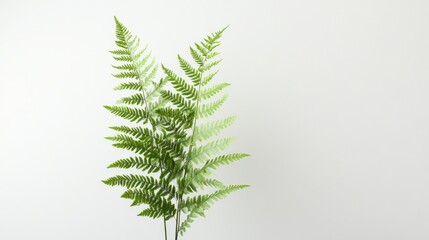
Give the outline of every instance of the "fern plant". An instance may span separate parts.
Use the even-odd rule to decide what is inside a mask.
[[[158,64],[146,47],[142,47],[139,38],[135,36],[115,17],[117,50],[110,51],[118,64],[112,66],[118,71],[113,76],[122,81],[115,89],[129,93],[120,99],[113,105],[104,107],[115,115],[127,120],[128,124],[110,127],[117,134],[106,138],[114,142],[112,146],[134,152],[131,156],[113,162],[107,168],[136,169],[138,173],[113,176],[103,181],[106,185],[126,187],[126,191],[122,194],[122,198],[131,200],[131,206],[145,206],[138,215],[151,218],[162,218],[164,225],[164,238],[168,240],[167,221],[172,220],[174,224],[174,239],[178,239],[179,235],[183,235],[197,217],[204,216],[206,210],[215,202],[238,190],[248,187],[248,185],[226,185],[212,176],[217,167],[230,164],[250,155],[243,153],[221,154],[232,142],[234,138],[215,138],[222,130],[233,124],[236,118],[233,116],[213,121],[207,121],[221,106],[228,99],[226,94],[218,97],[229,84],[225,83],[213,83],[218,70],[214,70],[221,61],[217,49],[220,45],[219,41],[226,28],[212,34],[189,48],[193,63],[178,55],[178,63],[183,72],[183,77],[162,64],[163,77],[157,80]],[[207,194],[207,189],[212,189]]]

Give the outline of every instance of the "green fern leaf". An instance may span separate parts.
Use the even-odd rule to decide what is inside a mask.
[[[151,218],[155,219],[157,218],[164,217],[166,221],[167,220],[171,219],[175,215],[176,211],[174,204],[166,203],[167,202],[162,202],[163,205],[160,207],[151,207],[144,210],[139,214],[137,215]]]
[[[185,188],[184,194],[189,194],[197,192],[200,189],[204,189],[205,187],[209,187],[213,188],[218,189],[224,188],[225,186],[223,183],[218,180],[214,179],[210,179],[202,177],[202,175],[197,175],[199,176],[194,176],[185,182],[184,186]]]
[[[199,106],[198,110],[197,111],[197,118],[203,118],[211,116],[215,111],[221,107],[221,106],[226,100],[228,96],[225,94],[222,98],[213,102]]]
[[[123,193],[122,198],[129,199],[133,200],[131,206],[137,206],[142,204],[146,204],[156,208],[161,208],[166,205],[168,204],[172,204],[169,200],[161,195],[159,191],[159,187],[154,187],[150,188],[147,188],[143,189],[139,188],[135,189],[128,189],[127,191]]]
[[[218,180],[214,179],[205,179],[198,182],[197,183],[201,188],[206,187],[211,187],[221,189],[219,188],[223,188],[226,186],[223,183]]]
[[[113,55],[120,56],[124,55],[129,56],[130,54],[130,52],[126,49],[120,49],[116,50],[113,50],[109,52],[113,54]]]
[[[123,106],[104,106],[105,108],[115,115],[123,118],[128,120],[132,122],[142,122],[146,123],[148,121],[148,117],[149,117],[146,111],[142,109],[138,108],[134,108]]]
[[[106,184],[112,186],[120,186],[135,190],[135,188],[144,189],[147,191],[156,191],[156,196],[160,196],[164,197],[166,196],[170,196],[170,199],[173,198],[176,191],[174,186],[170,185],[170,186],[163,182],[161,182],[150,176],[135,175],[131,174],[129,175],[118,175],[107,179],[102,182]]]
[[[200,71],[197,69],[196,69],[189,63],[179,55],[178,56],[180,66],[185,73],[191,80],[194,84],[196,86],[200,84],[201,79],[202,75]]]
[[[197,91],[193,86],[189,84],[183,79],[176,74],[171,70],[163,66],[162,67],[169,80],[177,91],[181,93],[189,99],[197,100]]]
[[[122,72],[121,72],[117,74],[113,74],[114,77],[122,79],[130,78],[131,79],[138,79],[138,77],[135,71],[124,71]]]
[[[172,93],[172,92],[167,90],[163,90],[162,92],[161,90],[161,96],[165,99],[169,101],[173,104],[181,109],[181,110],[186,111],[192,110],[194,108],[194,104],[190,101],[189,100],[185,100],[181,95],[176,93]]]
[[[207,161],[206,162],[203,167],[195,169],[189,170],[189,173],[183,185],[186,189],[185,193],[186,192],[191,193],[197,191],[197,187],[206,181],[208,176],[212,173],[212,171],[223,165],[228,165],[234,162],[242,159],[251,155],[247,154],[241,153],[234,153],[232,154],[223,155]]]
[[[156,99],[159,95],[161,91],[168,82],[167,79],[163,78],[158,82],[160,83],[153,83],[153,88],[148,94],[146,97],[146,101],[149,102],[151,102]]]
[[[211,59],[219,55],[221,53],[217,52],[212,52],[207,55],[207,60]]]
[[[139,126],[135,127],[121,126],[112,126],[110,128],[116,131],[128,134],[138,139],[147,139],[154,138],[154,135],[152,130],[147,128],[144,128]]]
[[[219,70],[215,71],[205,76],[202,81],[201,85],[204,86],[208,84],[214,77],[215,76],[216,76],[219,71],[217,71]]]
[[[218,46],[219,46],[220,43],[218,41],[222,36],[223,32],[229,27],[227,26],[222,29],[208,36],[205,40],[206,43],[208,47],[207,48],[211,51]]]
[[[202,72],[206,72],[208,71],[219,64],[222,60],[222,59],[214,61],[213,61],[209,63],[208,64],[203,66],[201,70]]]
[[[225,149],[233,142],[234,138],[230,137],[229,138],[225,138],[213,141],[208,143],[204,145],[193,148],[191,152],[190,153],[190,161],[192,161],[198,163],[205,161],[208,158],[219,153],[221,151]]]
[[[205,217],[204,212],[211,207],[214,202],[224,198],[230,194],[236,191],[249,187],[249,185],[230,185],[211,194],[207,195],[201,195],[196,197],[188,198],[184,203],[182,207],[187,208],[190,212],[186,220],[181,223],[179,230],[179,232],[183,235],[187,228],[189,228],[191,223],[199,216]]]
[[[212,137],[213,136],[218,135],[221,131],[222,130],[230,126],[235,122],[236,118],[235,116],[233,116],[220,120],[212,122],[208,122],[200,125],[195,126],[194,135],[193,137],[195,142],[206,140]]]
[[[147,171],[149,173],[153,173],[158,172],[161,170],[161,166],[153,160],[150,159],[137,156],[138,157],[131,157],[117,160],[117,161],[109,165],[108,168],[120,168],[125,169],[134,168],[139,169],[143,171]]]
[[[140,69],[145,66],[148,62],[149,60],[150,62],[149,67],[150,70],[150,66],[154,60],[150,61],[151,58],[151,53],[146,54],[144,57],[142,57],[145,52],[145,49],[141,51],[134,56],[135,62],[136,67]],[[147,69],[146,72],[148,71]]]
[[[145,86],[152,84],[153,81],[158,69],[158,64],[157,66],[154,58],[140,73],[140,78],[143,83],[141,83]]]
[[[234,162],[242,159],[251,155],[243,153],[232,153],[234,154],[230,154],[219,156],[206,162],[205,167],[204,165],[203,169],[210,169],[214,170],[218,167],[224,165],[228,165]]]
[[[135,67],[131,64],[125,64],[121,65],[112,65],[113,68],[121,70],[125,70],[134,71]]]
[[[133,62],[133,58],[132,60],[131,56],[125,55],[121,55],[123,56],[113,56],[114,59],[121,62]]]
[[[204,166],[198,169],[194,169],[192,175],[187,180],[185,185],[187,185],[196,182],[201,181],[201,179],[205,179],[208,175],[210,175],[212,171],[223,165],[228,165],[234,162],[242,159],[251,155],[247,154],[241,153],[234,153],[232,154],[222,155],[217,157],[213,159],[211,159],[205,162]]]
[[[129,90],[142,91],[143,89],[143,87],[139,84],[141,83],[135,82],[125,82],[127,83],[122,83],[118,86],[113,89],[116,90]]]
[[[191,47],[190,48],[191,55],[197,64],[201,67],[204,65],[204,57],[198,53],[198,51]]]
[[[115,103],[117,104],[121,104],[136,105],[140,105],[140,106],[144,104],[145,100],[144,96],[140,93],[139,93],[126,97],[122,98]]]
[[[152,102],[148,104],[150,111],[151,115],[152,114],[156,113],[158,109],[165,107],[165,106],[168,102],[168,101],[164,99],[160,99],[153,102]]]
[[[200,98],[201,100],[205,100],[210,98],[220,92],[225,88],[231,85],[228,83],[219,83],[221,84],[217,84],[212,87],[205,89],[201,91]]]
[[[142,154],[147,151],[146,146],[147,148],[147,143],[148,139],[141,140],[137,140],[132,137],[123,134],[119,134],[119,135],[108,137],[105,138],[114,142],[116,143],[112,144],[115,147],[132,151]]]
[[[155,179],[151,177],[136,175],[131,175],[121,175],[115,176],[103,181],[103,183],[104,183],[111,186],[122,186],[128,188],[128,189],[133,188],[142,188],[151,189],[151,190],[159,188],[159,185]]]
[[[205,47],[204,45],[206,44],[203,43],[199,43],[201,44],[195,43],[195,46],[198,50],[200,55],[201,54],[203,57],[207,57],[208,51]]]

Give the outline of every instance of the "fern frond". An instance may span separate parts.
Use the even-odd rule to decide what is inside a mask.
[[[164,197],[168,195],[170,199],[173,198],[176,191],[175,187],[173,185],[169,185],[150,176],[146,176],[130,174],[131,175],[118,175],[107,179],[102,182],[106,184],[112,186],[120,186],[135,190],[134,188],[145,189],[145,191],[156,191],[156,196],[160,196]]]
[[[148,188],[143,189],[141,188],[133,189],[129,189],[123,193],[122,198],[134,200],[131,206],[137,206],[143,204],[147,204],[151,206],[152,207],[162,208],[162,206],[164,206],[168,204],[172,204],[171,201],[161,195],[157,190],[159,190],[159,186],[158,188],[152,188],[154,189]]]
[[[204,65],[204,57],[198,53],[198,51],[191,47],[190,46],[190,51],[191,55],[197,64],[201,67]]]
[[[151,207],[144,210],[139,214],[137,215],[151,218],[155,219],[157,218],[164,217],[165,220],[168,220],[175,216],[176,210],[174,204],[172,204],[169,202],[161,202],[161,206]]]
[[[225,186],[223,183],[218,180],[205,178],[200,175],[191,178],[185,182],[184,187],[185,189],[184,194],[188,194],[197,192],[199,188],[200,189],[204,189],[205,187],[209,187],[213,188],[218,189],[224,188]]]
[[[138,108],[134,108],[123,106],[104,106],[105,108],[115,115],[123,118],[129,120],[129,121],[139,123],[137,122],[142,122],[146,123],[149,117],[146,111],[142,109]]]
[[[220,83],[208,88],[207,88],[201,91],[200,95],[200,99],[203,100],[209,99],[210,98],[220,92],[225,88],[231,85],[228,83]]]
[[[133,79],[138,79],[137,73],[134,71],[122,71],[122,72],[115,74],[113,74],[113,76],[120,79],[124,79],[128,78]]]
[[[162,67],[169,80],[177,91],[181,93],[189,99],[197,100],[197,89],[195,88],[191,85],[187,83],[184,79],[180,77],[171,70],[167,68],[163,65]]]
[[[189,63],[179,55],[178,54],[178,58],[180,66],[185,73],[191,80],[194,84],[196,86],[200,84],[201,79],[202,75],[200,71],[197,69],[196,69]]]
[[[219,55],[221,53],[217,52],[212,52],[207,55],[207,60],[209,60]]]
[[[225,138],[213,141],[208,143],[204,145],[193,148],[191,152],[190,153],[190,161],[196,162],[197,163],[205,161],[208,158],[216,154],[225,149],[232,143],[234,139],[233,137],[228,137],[230,138]]]
[[[214,170],[218,167],[224,165],[228,165],[234,162],[242,159],[251,155],[243,153],[232,153],[234,154],[230,154],[219,156],[213,159],[207,161],[205,165],[204,165],[202,169],[210,169]]]
[[[200,54],[204,57],[209,57],[211,53],[214,49],[220,45],[221,44],[217,41],[221,38],[223,32],[225,31],[227,27],[210,35],[205,38],[204,41],[195,44],[195,46]]]
[[[219,46],[219,42],[218,41],[222,36],[223,32],[229,27],[227,26],[222,29],[210,35],[205,39],[204,40],[208,49],[211,51],[218,46]]]
[[[117,42],[116,40],[117,45],[126,49],[127,49],[127,43],[131,38],[132,37],[128,29],[115,17],[116,30],[116,34]]]
[[[199,168],[193,169],[188,170],[189,173],[183,185],[186,190],[185,192],[191,193],[197,191],[197,186],[199,186],[206,181],[208,176],[210,175],[212,171],[223,165],[228,165],[234,162],[242,159],[251,155],[247,154],[241,153],[234,153],[232,154],[223,155],[207,161],[206,162],[203,167]]]
[[[160,123],[166,132],[165,137],[168,139],[175,139],[175,141],[180,142],[183,146],[187,146],[189,145],[187,129],[191,128],[190,127],[190,123],[189,120],[178,119],[174,119],[162,117]]]
[[[157,66],[154,58],[140,73],[140,78],[142,83],[141,83],[144,87],[145,88],[153,82],[154,78],[156,75],[158,68],[158,64]]]
[[[134,175],[130,174],[132,175],[118,175],[107,179],[102,182],[104,183],[111,186],[122,186],[128,188],[128,189],[133,188],[144,188],[150,190],[154,190],[159,188],[159,184],[157,180],[156,180],[152,177],[138,175]]]
[[[154,136],[153,132],[151,129],[145,128],[139,126],[135,127],[121,126],[111,126],[113,127],[108,127],[116,131],[128,134],[138,139],[143,139],[143,138],[147,139],[155,137]]]
[[[144,65],[142,64],[145,63],[150,59],[151,55],[150,51],[148,54],[146,51],[148,47],[148,45],[146,45],[143,49],[134,54],[134,58],[135,60],[134,64],[138,67],[140,68]]]
[[[125,70],[134,71],[135,68],[134,65],[130,64],[124,64],[122,65],[112,65],[113,68],[121,70]]]
[[[151,114],[156,113],[158,109],[165,107],[165,106],[168,102],[168,101],[164,99],[160,99],[154,102],[149,103],[149,107],[150,111]]]
[[[137,89],[141,91],[145,89],[152,83],[157,71],[158,66],[157,65],[154,58],[151,57],[151,52],[147,53],[147,44],[143,49],[139,50],[140,46],[140,40],[137,36],[133,36],[127,28],[115,17],[116,29],[116,38],[117,36],[116,44],[121,49],[111,51],[115,60],[122,62],[126,62],[126,64],[112,66],[120,71],[113,75],[117,78],[127,78],[136,79],[141,86],[137,88],[135,85],[121,85],[118,89],[131,89],[135,90]]]
[[[231,116],[224,119],[206,123],[198,125],[195,127],[194,134],[193,139],[194,137],[194,142],[206,140],[212,137],[213,136],[218,135],[221,131],[222,130],[230,126],[235,122],[236,118],[235,116]]]
[[[206,217],[205,216],[204,212],[211,207],[214,202],[220,200],[224,198],[230,194],[236,191],[249,187],[249,185],[230,185],[211,194],[207,195],[200,195],[195,197],[187,198],[183,203],[182,207],[187,209],[189,212],[186,220],[181,223],[179,230],[182,235],[190,226],[198,216]]]
[[[130,96],[121,98],[121,99],[116,102],[118,104],[138,105],[140,105],[140,106],[144,104],[145,100],[144,96],[140,93],[138,93]]]
[[[129,48],[134,55],[135,53],[139,48],[140,46],[140,39],[136,36],[132,36],[130,33],[130,38],[128,40],[128,44]]]
[[[219,188],[223,188],[226,186],[223,183],[218,180],[214,179],[205,179],[196,183],[202,188],[205,187],[211,187],[221,189]]]
[[[149,173],[159,172],[161,169],[159,163],[155,163],[154,161],[150,159],[137,156],[138,157],[131,157],[117,160],[117,161],[109,165],[108,168],[120,168],[125,169],[134,168],[139,169],[143,171],[147,171]]]
[[[116,143],[111,144],[115,147],[132,151],[142,154],[148,150],[147,147],[147,143],[148,139],[141,140],[137,140],[132,137],[123,134],[119,134],[119,135],[108,137],[105,139],[110,140]]]
[[[133,58],[132,60],[131,56],[126,55],[122,55],[120,56],[113,56],[114,59],[121,62],[133,62]]]
[[[166,135],[165,136],[170,139],[177,139],[175,140],[184,143],[182,144],[188,146],[188,135],[187,131],[190,127],[189,123],[179,119],[174,119],[162,118],[161,124],[166,131]]]
[[[149,61],[151,57],[151,53],[146,54],[142,59],[142,56],[145,52],[145,50],[141,50],[136,56],[133,57],[136,59],[134,64],[135,64],[136,67],[140,69],[145,66],[145,64]],[[152,60],[149,65],[152,64],[153,60]],[[146,73],[148,71],[147,69]]]
[[[156,97],[158,97],[161,91],[168,82],[167,79],[163,78],[157,83],[153,83],[153,89],[149,92],[148,93],[146,97],[146,101],[148,102],[152,102]]]
[[[172,93],[172,92],[167,90],[163,90],[162,92],[161,90],[161,96],[165,99],[169,101],[173,104],[179,108],[184,111],[188,111],[193,109],[194,108],[194,104],[189,100],[185,100],[181,95],[176,93]]]
[[[220,60],[213,61],[209,63],[208,64],[203,66],[201,70],[202,72],[206,72],[208,71],[219,64],[222,60],[223,59],[218,59]]]
[[[122,83],[118,86],[113,89],[115,90],[131,90],[142,91],[143,89],[143,87],[137,82],[125,82],[127,83]]]
[[[179,141],[176,140],[178,139],[171,140],[173,139],[163,139],[158,142],[161,150],[164,154],[168,154],[171,157],[176,158],[183,157],[185,154],[185,152],[183,144]]]
[[[200,106],[199,107],[197,111],[197,118],[202,118],[211,116],[216,110],[220,108],[220,107],[226,100],[228,96],[226,94],[220,99],[210,103],[204,104]]]
[[[116,50],[108,51],[114,55],[118,56],[125,55],[127,56],[128,55],[129,57],[130,53],[128,49],[120,49]]]
[[[241,153],[234,153],[232,154],[222,155],[210,160],[206,161],[203,167],[195,169],[193,169],[192,174],[187,180],[185,185],[188,185],[205,178],[206,177],[212,173],[210,172],[218,168],[219,166],[228,165],[234,162],[242,159],[251,155],[247,154]]]
[[[162,117],[161,121],[166,122],[170,122],[171,120],[176,121],[174,122],[178,124],[180,123],[186,129],[191,127],[193,119],[193,115],[182,111],[179,109],[174,109],[170,107],[164,107],[156,110],[157,114]]]
[[[202,80],[202,81],[201,85],[204,86],[208,84],[214,77],[219,71],[217,71],[219,70],[215,71],[205,76]]]
[[[206,44],[202,43],[199,43],[201,44],[195,43],[195,46],[199,52],[199,54],[201,54],[204,58],[207,57],[208,51],[205,47],[204,45]]]

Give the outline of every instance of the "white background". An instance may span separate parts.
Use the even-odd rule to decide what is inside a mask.
[[[253,157],[220,170],[219,177],[229,183],[249,183],[253,187],[235,194],[211,208],[204,219],[198,219],[184,238],[190,240],[276,240],[330,240],[429,239],[429,123],[429,1],[402,1],[389,0],[353,1],[274,1],[189,0],[173,1],[1,1],[0,6],[0,195],[0,240],[118,240],[163,239],[161,222],[138,217],[139,208],[130,208],[127,201],[119,198],[121,190],[103,185],[100,180],[113,175],[116,171],[104,168],[123,154],[102,138],[112,133],[106,128],[118,121],[100,106],[114,102],[117,96],[112,89],[117,82],[110,74],[113,61],[108,51],[114,48],[114,14],[149,45],[160,62],[177,69],[176,53],[189,57],[188,46],[211,32],[231,24],[223,39],[223,61],[219,80],[231,82],[230,98],[217,117],[236,113],[240,120],[227,132],[240,137],[231,150],[251,153]]]

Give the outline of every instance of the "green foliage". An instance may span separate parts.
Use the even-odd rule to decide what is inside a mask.
[[[142,158],[142,157],[137,156],[135,157],[131,157],[117,160],[117,161],[109,165],[108,168],[118,168],[127,169],[131,168],[142,169],[140,170],[145,171],[148,173],[159,172],[161,168],[160,164],[153,159]]]
[[[220,120],[209,122],[195,126],[194,135],[193,137],[195,142],[200,141],[206,140],[214,136],[218,135],[221,131],[222,130],[228,127],[233,124],[236,118],[235,116],[233,116]]]
[[[194,197],[187,198],[180,207],[186,212],[188,212],[186,220],[182,222],[179,228],[179,232],[182,234],[189,228],[191,223],[199,216],[205,217],[205,211],[211,207],[214,202],[224,198],[233,192],[250,186],[248,185],[229,185],[231,186],[223,187],[219,190],[218,190],[211,194],[201,195]]]
[[[250,155],[242,153],[221,154],[232,142],[234,138],[216,138],[224,129],[232,125],[236,118],[233,116],[218,120],[200,123],[199,119],[211,117],[227,99],[226,93],[216,98],[230,83],[211,83],[219,70],[215,69],[221,61],[218,57],[220,53],[215,51],[220,45],[219,41],[226,28],[216,32],[190,47],[190,55],[193,61],[189,61],[185,57],[178,55],[178,64],[183,71],[184,77],[162,64],[163,77],[156,81],[158,65],[145,46],[141,48],[139,38],[135,36],[115,17],[116,31],[116,49],[111,52],[116,63],[113,67],[116,72],[112,75],[121,81],[115,89],[125,93],[113,106],[103,106],[113,114],[126,120],[129,124],[109,127],[118,134],[105,138],[112,141],[115,147],[134,152],[135,156],[119,159],[107,168],[134,169],[141,173],[117,175],[103,181],[106,185],[123,187],[127,190],[122,194],[122,198],[131,200],[133,206],[147,205],[138,215],[151,218],[162,218],[165,222],[173,218],[175,222],[175,239],[186,231],[197,217],[205,215],[205,211],[217,201],[238,190],[248,187],[248,185],[226,185],[211,176],[218,167],[231,164]],[[203,193],[207,189],[213,189],[211,193]]]

